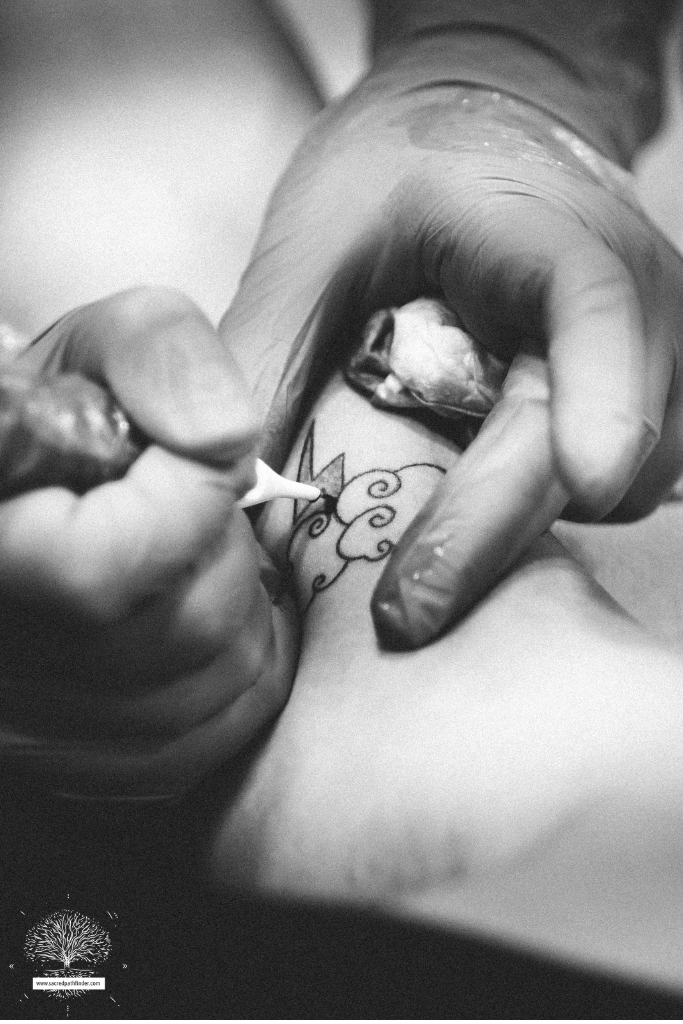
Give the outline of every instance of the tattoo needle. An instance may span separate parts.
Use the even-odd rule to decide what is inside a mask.
[[[320,489],[312,485],[290,480],[279,475],[265,463],[261,459],[256,459],[256,473],[257,481],[254,487],[246,493],[238,503],[239,507],[244,508],[274,499],[283,497],[311,501],[318,499],[321,494]]]

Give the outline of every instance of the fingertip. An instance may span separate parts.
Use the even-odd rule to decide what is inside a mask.
[[[201,424],[194,420],[186,431],[177,424],[171,435],[158,437],[159,443],[180,454],[205,463],[213,468],[234,470],[245,483],[244,487],[240,484],[240,496],[251,488],[256,482],[254,467],[256,450],[261,433],[260,426],[252,413],[230,405],[228,414],[218,411],[212,425],[204,412]]]
[[[398,552],[395,566],[391,561],[387,566],[375,589],[371,602],[371,613],[378,641],[385,650],[402,651],[415,650],[433,641],[462,611],[458,583],[449,564],[443,565],[438,546],[436,551],[422,541],[418,540]]]
[[[231,465],[255,448],[261,430],[245,380],[208,318],[192,300],[171,288],[133,288],[76,311],[61,323],[57,343],[63,353],[64,367],[79,370],[88,376],[107,384],[131,419],[148,438],[177,453],[218,466]]]
[[[179,453],[219,467],[232,465],[255,450],[260,434],[260,427],[247,385],[236,364],[221,344],[212,328],[199,317],[189,314],[173,324],[169,324],[149,336],[143,373],[148,385],[141,390],[129,379],[116,381],[116,390],[133,417],[159,443]]]
[[[419,644],[413,637],[409,622],[404,605],[378,588],[371,601],[370,610],[378,642],[381,648],[388,651],[405,651],[415,649]]]
[[[580,510],[586,519],[599,520],[614,508],[626,492],[643,464],[658,442],[660,434],[654,424],[645,417],[629,411],[608,408],[582,409],[574,406],[557,412],[553,419],[553,446],[557,472],[570,495],[572,506]]]

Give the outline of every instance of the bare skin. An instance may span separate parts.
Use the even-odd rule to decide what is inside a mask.
[[[396,654],[378,649],[366,603],[383,561],[381,540],[393,541],[392,524],[418,510],[432,481],[459,459],[457,447],[408,419],[375,410],[336,379],[325,389],[314,410],[314,473],[345,456],[337,510],[311,507],[292,514],[291,503],[273,502],[259,524],[261,536],[276,558],[290,561],[301,606],[307,606],[301,658],[291,699],[253,764],[237,800],[226,813],[214,847],[221,880],[304,897],[379,904],[400,913],[497,931],[604,963],[681,981],[663,933],[653,942],[657,914],[683,920],[673,889],[679,880],[676,803],[683,788],[683,663],[622,611],[555,539],[546,534],[510,576],[462,624],[419,652]],[[608,858],[610,848],[618,870],[602,902],[591,887],[589,899],[574,875],[589,851]],[[643,890],[653,901],[645,919],[629,898],[628,859],[638,862]],[[307,422],[288,464],[289,474],[308,473],[311,429]],[[569,885],[577,928],[574,932],[552,908]],[[614,938],[607,924],[615,914],[630,937],[626,943]],[[402,481],[400,489],[386,489],[388,469]],[[365,502],[356,499],[360,479],[365,483]],[[535,879],[540,879],[543,897],[535,901]],[[642,843],[645,822],[654,846]],[[589,919],[590,941],[580,944]]]

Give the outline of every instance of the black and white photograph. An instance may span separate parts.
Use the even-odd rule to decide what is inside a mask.
[[[10,1020],[264,1020],[683,1019],[683,0],[0,0],[0,1019]]]

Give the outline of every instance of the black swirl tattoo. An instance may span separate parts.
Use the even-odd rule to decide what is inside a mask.
[[[331,515],[324,512],[316,512],[311,518],[306,520],[306,525],[308,530],[308,534],[311,539],[314,539],[322,534],[326,530],[330,523],[331,519]]]
[[[391,496],[401,489],[401,482],[400,478],[396,473],[388,471],[382,471],[389,474],[392,478],[391,481],[384,476],[370,484],[367,489],[368,496],[374,498],[383,498]]]
[[[346,570],[352,562],[379,562],[389,555],[406,524],[398,514],[401,507],[401,491],[407,481],[423,490],[433,486],[445,469],[432,463],[412,463],[394,470],[377,468],[356,475],[347,480],[345,476],[345,454],[339,454],[316,473],[314,462],[314,420],[305,438],[297,475],[299,481],[313,484],[321,489],[321,497],[314,502],[296,501],[294,509],[292,530],[287,549],[287,558],[292,568],[297,562],[301,603],[308,608],[317,594],[329,588]]]

